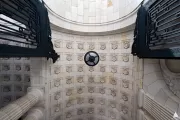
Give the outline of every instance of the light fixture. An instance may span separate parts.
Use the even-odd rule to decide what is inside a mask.
[[[85,63],[89,66],[94,66],[98,64],[99,62],[99,55],[94,51],[90,51],[86,53],[84,57],[84,59]]]

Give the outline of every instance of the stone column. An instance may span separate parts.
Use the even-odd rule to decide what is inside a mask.
[[[31,89],[26,95],[19,99],[13,102],[1,109],[0,110],[0,120],[17,120],[23,115],[30,109],[40,100],[43,98],[43,92],[39,89],[33,88],[35,89]]]
[[[43,112],[43,108],[34,108],[30,110],[27,115],[23,120],[42,120],[44,115]]]

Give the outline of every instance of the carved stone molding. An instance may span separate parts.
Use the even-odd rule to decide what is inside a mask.
[[[93,97],[89,97],[91,98],[88,98],[88,102],[89,104],[93,104],[95,101]]]
[[[2,67],[2,71],[9,71],[10,69],[10,65],[6,64],[3,64]]]
[[[116,119],[116,113],[112,111],[110,111],[109,114],[111,119]]]
[[[99,54],[101,62],[102,61],[106,61],[106,54],[105,53],[101,53],[102,54]]]
[[[170,71],[170,70],[167,65],[167,63],[168,65],[167,60],[160,60],[160,64],[163,76],[168,87],[173,93],[175,95],[180,98],[180,86],[179,88],[180,80],[180,71],[179,73],[177,72],[175,73]],[[179,61],[174,62],[172,61],[173,62],[169,61],[171,62],[170,66],[172,64],[176,64],[173,66],[177,66],[178,69],[179,66],[175,63]],[[179,62],[180,64],[180,61]]]
[[[121,110],[124,115],[127,115],[128,113],[128,107],[124,105],[121,105]]]
[[[123,42],[122,38],[116,38],[116,36],[122,36],[118,34],[113,36],[114,38],[108,39],[109,35],[105,36],[103,41],[102,36],[90,36],[91,40],[87,40],[86,35],[82,40],[78,37],[81,35],[72,35],[79,39],[72,40],[66,37],[70,37],[65,34],[61,33],[65,35],[63,35],[61,43],[60,48],[65,50],[58,52],[61,56],[61,61],[51,65],[51,73],[52,77],[49,81],[50,89],[49,94],[51,104],[50,105],[52,112],[52,119],[54,119],[61,114],[62,119],[76,120],[80,119],[85,120],[92,116],[95,116],[95,120],[103,119],[121,119],[122,116],[126,116],[128,119],[131,114],[124,114],[121,110],[120,105],[121,103],[127,105],[129,108],[129,105],[133,99],[131,95],[134,89],[133,86],[135,83],[130,78],[134,76],[124,76],[132,73],[131,63],[129,62],[128,65],[125,62],[129,61],[129,50],[124,50],[130,48],[128,40],[128,48],[123,48]],[[90,67],[84,64],[84,52],[87,50],[95,50],[100,52],[99,54],[101,62],[100,64],[94,67]],[[15,69],[15,65],[21,65],[22,69],[20,72],[16,71],[17,76],[19,73],[21,77],[21,82],[24,82],[24,75],[20,74],[24,70],[24,66],[29,64],[29,62],[23,63],[20,62],[25,58],[21,58],[22,60],[18,61],[14,64],[10,64],[10,71]],[[54,111],[55,106],[53,105],[57,105],[60,103],[63,110]],[[15,80],[14,74],[9,77],[11,82]],[[67,42],[72,42],[72,47],[67,48]],[[127,68],[128,74],[122,71]],[[122,90],[126,92],[126,94],[121,94]],[[97,37],[99,37],[99,41],[96,41]],[[93,110],[88,110],[88,108],[93,108]],[[15,96],[11,97],[14,101]],[[57,78],[62,78],[62,80],[58,80]],[[132,107],[134,111],[134,107],[132,103]],[[126,113],[131,113],[131,110]],[[89,43],[93,44],[91,47]],[[13,89],[14,91],[14,86],[11,86]],[[6,75],[6,72],[2,73]],[[70,115],[72,117],[66,117]],[[29,73],[24,73],[27,75]],[[128,60],[125,58],[128,57]],[[2,69],[2,62],[1,67]],[[24,85],[23,88],[24,91]]]
[[[84,77],[82,76],[77,76],[77,82],[79,83],[83,83],[83,81]]]
[[[77,89],[77,93],[80,94],[81,94],[85,91],[83,91],[83,87],[78,87]]]
[[[72,66],[66,66],[66,72],[71,73],[72,71]]]
[[[22,92],[23,90],[22,86],[17,85],[15,86],[14,87],[14,91],[17,92]]]
[[[116,108],[117,103],[115,102],[117,101],[109,101],[109,106],[112,108]]]
[[[89,84],[90,83],[94,83],[94,79],[96,79],[92,76],[89,76],[88,79]]]
[[[102,66],[104,65],[100,66],[100,72],[106,72],[106,66]]]
[[[59,74],[61,71],[61,66],[55,66],[54,69],[54,74]]]
[[[101,105],[105,105],[106,101],[104,98],[100,98],[99,101],[100,106]]]
[[[3,97],[3,102],[5,105],[11,102],[12,101],[12,97],[9,95]]]
[[[92,43],[88,43],[89,47],[89,50],[94,50],[95,48],[95,43],[91,42]]]
[[[73,112],[69,111],[67,112],[66,113],[66,118],[71,118],[72,117],[72,113]]]
[[[16,60],[21,60],[21,57],[15,57],[17,58],[13,58]],[[8,60],[10,58],[5,58],[3,59]]]
[[[71,96],[73,94],[73,90],[74,89],[70,88],[66,90],[66,96]]]
[[[100,79],[100,83],[105,83],[106,81],[106,76],[101,76]]]
[[[15,75],[14,76],[14,80],[18,82],[22,81],[22,79],[21,75],[17,74]],[[9,77],[10,79],[10,76]]]
[[[66,45],[67,50],[68,49],[72,49],[73,47],[72,48],[73,44],[72,42],[67,42]]]
[[[12,90],[11,86],[7,85],[6,86],[2,86],[3,92],[7,92],[5,93],[10,92],[12,91]]]
[[[54,108],[55,110],[55,112],[60,112],[61,108],[61,106],[59,104],[54,106],[56,107]]]
[[[55,79],[54,80],[54,85],[55,87],[59,87],[60,86],[61,78],[57,78]]]
[[[90,93],[94,93],[95,91],[95,87],[88,87],[88,92]]]
[[[24,60],[30,60],[30,57],[25,57]]]
[[[127,100],[128,102],[128,95],[125,93],[121,93],[121,96],[122,100],[126,102]]]
[[[67,76],[66,79],[66,84],[72,84],[73,82],[73,77],[71,76]]]
[[[100,43],[100,50],[105,50],[106,48],[106,43],[102,42],[104,43]]]
[[[66,107],[71,107],[73,105],[73,101],[74,100],[71,99],[67,100],[66,105]]]
[[[57,40],[54,42],[55,49],[56,48],[60,48],[61,46],[61,42]]]
[[[129,88],[129,81],[127,80],[122,80],[122,87],[125,88]]]
[[[30,76],[28,75],[24,75],[24,81],[28,83],[29,82],[31,81]]]
[[[2,77],[3,81],[7,82],[11,81],[10,75],[2,75]],[[21,77],[21,76],[20,75],[20,77]],[[20,81],[21,81],[21,80],[20,79]]]
[[[15,70],[17,71],[21,71],[22,67],[21,69],[21,65],[15,65]]]
[[[77,68],[78,73],[79,72],[83,72],[84,70],[84,69],[83,65],[78,65]]]
[[[110,84],[115,85],[117,85],[117,78],[115,77],[110,77]]]
[[[92,108],[88,108],[87,112],[88,110],[88,114],[93,114],[94,112],[94,108],[90,107]]]
[[[10,60],[10,58],[8,57],[4,57],[6,58],[1,58],[0,60]],[[19,60],[21,59],[16,59]],[[19,58],[20,58],[20,57],[19,56]]]
[[[130,48],[130,42],[128,41],[123,41],[123,48],[126,49]]]
[[[78,61],[83,61],[83,58],[84,54],[79,53],[77,57],[78,57]]]
[[[111,72],[113,73],[117,73],[118,71],[118,70],[117,66],[113,65],[112,67],[111,65]]]
[[[122,54],[122,61],[127,62],[129,62],[129,54]]]
[[[98,110],[98,114],[101,115],[105,115],[105,109],[103,108],[99,108]]]
[[[105,87],[100,87],[99,90],[100,95],[101,94],[105,94]]]
[[[78,49],[83,50],[84,48],[84,43],[78,43]]]
[[[94,70],[94,67],[91,67],[90,65],[89,70],[91,72],[95,71]]]
[[[114,97],[116,97],[117,93],[118,92],[114,89],[110,89],[110,94]]]
[[[67,54],[66,57],[67,62],[68,61],[72,61],[72,54]]]
[[[83,108],[79,108],[78,110],[77,108],[77,115],[81,115],[85,113],[84,112]]]
[[[83,104],[84,102],[84,98],[82,97],[77,97],[77,104]]]
[[[118,61],[118,55],[116,54],[111,54],[111,61],[115,62]]]
[[[116,41],[112,42],[111,43],[111,49],[114,50],[118,49],[118,42]]]
[[[61,92],[56,92],[54,98],[56,100],[60,99],[61,95]]]
[[[123,68],[122,71],[123,74],[125,75],[129,75],[129,68]]]

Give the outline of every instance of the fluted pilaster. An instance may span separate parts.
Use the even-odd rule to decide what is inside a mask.
[[[17,120],[31,108],[40,100],[43,98],[43,92],[41,90],[37,89],[32,89],[31,91],[26,94],[26,95],[21,98],[17,100],[12,103],[11,103],[0,110],[0,120]]]

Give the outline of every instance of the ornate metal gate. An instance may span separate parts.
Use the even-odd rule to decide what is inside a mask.
[[[136,22],[136,28],[134,34],[134,42],[132,50],[132,54],[136,55],[141,58],[180,58],[180,1],[178,0],[149,0],[151,1],[146,4],[141,6],[141,7],[138,12],[138,14]]]
[[[43,2],[38,0],[0,0],[0,57],[43,57],[52,58],[54,63],[58,58],[60,56],[54,51],[52,42],[51,41],[51,32],[47,9],[45,7]]]

